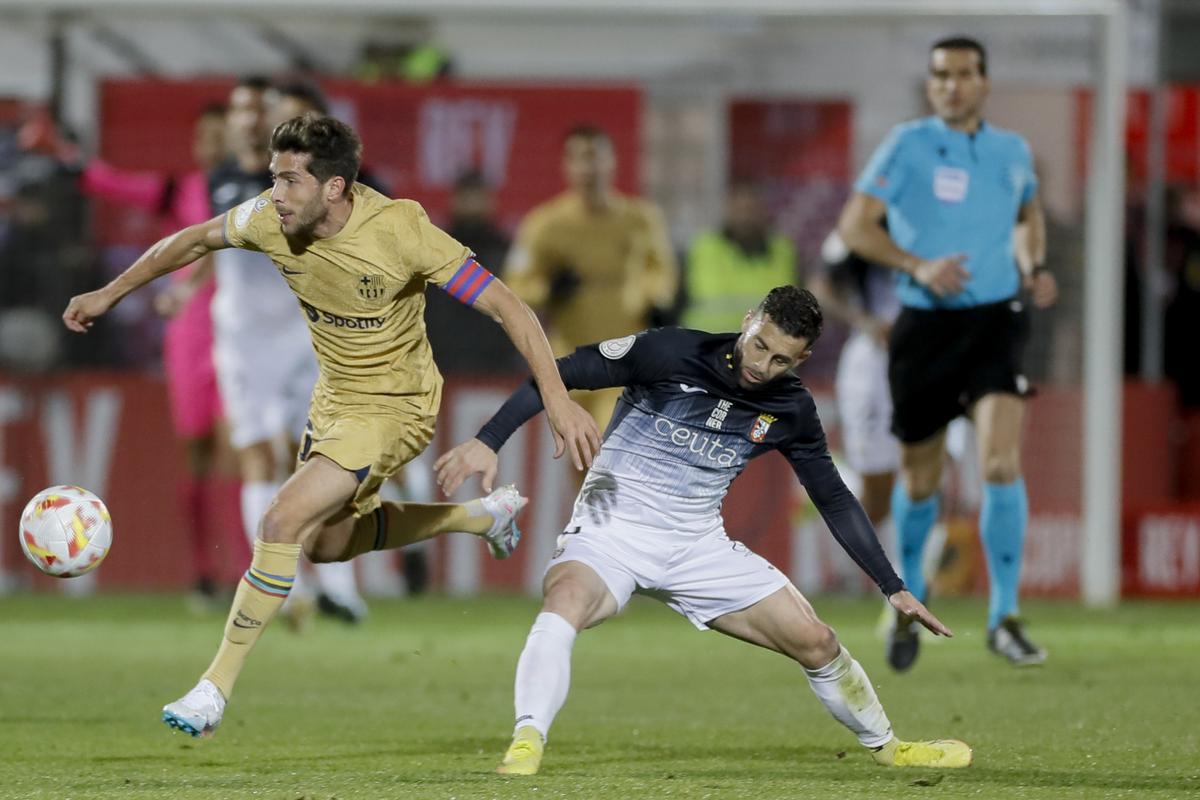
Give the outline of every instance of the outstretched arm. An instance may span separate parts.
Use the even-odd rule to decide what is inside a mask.
[[[496,472],[498,451],[518,428],[542,410],[543,402],[537,386],[531,378],[519,387],[484,426],[474,438],[452,449],[437,460],[435,468],[439,485],[448,496],[473,474],[480,474],[482,487],[490,493]],[[578,348],[570,355],[557,360],[556,367],[566,388],[588,390],[627,385],[651,379],[662,367],[662,358],[671,352],[670,346],[662,347],[652,340],[661,337],[652,332],[637,337],[637,342],[628,346],[616,356],[616,350],[610,350],[608,355],[603,354],[600,345],[589,345]]]
[[[785,453],[798,477],[835,538],[847,553],[879,587],[892,606],[907,616],[917,620],[933,633],[952,637],[952,632],[909,592],[894,571],[862,506],[844,484],[822,441],[809,447],[795,446]]]
[[[63,315],[64,324],[72,331],[86,333],[96,319],[108,311],[129,293],[159,277],[189,264],[211,252],[229,246],[224,237],[224,215],[211,220],[185,228],[153,245],[125,271],[101,289],[73,297]]]

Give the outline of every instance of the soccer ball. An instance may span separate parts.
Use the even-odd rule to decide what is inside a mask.
[[[95,569],[106,556],[112,544],[112,525],[108,510],[97,496],[77,486],[60,485],[45,489],[30,500],[22,513],[19,534],[21,548],[28,559],[43,572],[54,577],[76,577]]]

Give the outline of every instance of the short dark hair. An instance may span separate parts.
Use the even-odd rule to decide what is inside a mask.
[[[280,97],[289,97],[294,98],[310,106],[318,113],[322,115],[329,115],[329,108],[327,100],[321,89],[310,83],[296,82],[282,84],[275,89]]]
[[[790,285],[773,288],[760,304],[758,310],[765,315],[786,334],[794,338],[804,338],[810,346],[818,339],[822,332],[823,324],[823,315],[817,300],[809,290]]]
[[[940,49],[951,50],[969,50],[977,53],[979,70],[982,76],[987,76],[987,57],[985,48],[982,43],[975,39],[967,36],[957,35],[938,40],[930,47],[930,56],[935,51]]]
[[[564,145],[569,141],[577,138],[589,141],[603,141],[611,145],[612,139],[606,130],[597,125],[589,123],[577,124],[570,128],[563,138]]]
[[[355,181],[360,167],[362,148],[360,139],[350,126],[334,118],[310,113],[289,120],[276,127],[271,136],[270,147],[271,152],[290,152],[307,154],[312,157],[307,170],[322,183],[337,175],[345,179],[347,192]]]
[[[262,92],[268,91],[272,88],[272,84],[270,80],[264,76],[260,75],[245,75],[240,77],[235,85],[235,88],[246,88]]]

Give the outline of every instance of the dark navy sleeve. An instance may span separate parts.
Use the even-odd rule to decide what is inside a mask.
[[[570,355],[556,360],[565,388],[590,390],[652,382],[671,369],[672,358],[678,356],[678,340],[683,333],[675,329],[656,329],[639,334],[579,347]],[[543,401],[531,377],[519,387],[475,436],[496,452],[518,428],[543,409]]]
[[[904,583],[896,574],[881,546],[871,522],[857,499],[846,486],[832,461],[821,425],[810,397],[805,397],[807,407],[802,410],[798,431],[794,437],[780,448],[838,543],[854,561],[879,587],[885,597],[905,589]]]

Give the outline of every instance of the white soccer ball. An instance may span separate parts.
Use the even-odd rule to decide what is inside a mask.
[[[76,577],[95,569],[107,555],[112,543],[112,526],[109,512],[101,500],[91,492],[76,486],[61,485],[48,488],[37,494],[28,502],[21,516],[19,535],[21,547],[27,558],[44,573],[56,577]]]

